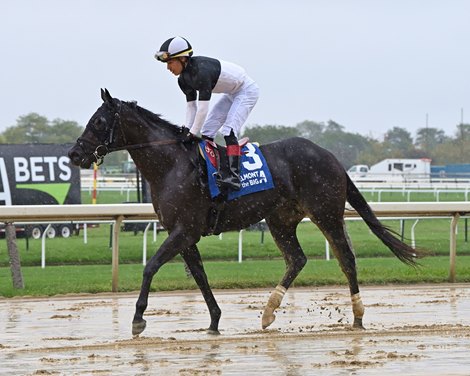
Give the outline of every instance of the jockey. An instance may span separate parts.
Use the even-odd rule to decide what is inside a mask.
[[[185,95],[187,103],[185,135],[185,141],[189,141],[201,131],[202,137],[213,141],[219,129],[224,138],[227,146],[227,152],[229,172],[222,168],[219,172],[217,184],[221,187],[225,187],[235,190],[239,190],[241,186],[240,179],[240,161],[241,151],[238,142],[238,136],[243,125],[258,99],[259,93],[258,85],[248,76],[243,68],[235,64],[221,60],[202,56],[193,56],[193,51],[189,42],[183,38],[178,36],[166,40],[155,55],[156,59],[167,64],[167,69],[176,76],[178,76],[178,84]],[[209,112],[209,103],[212,93],[223,93],[220,99]]]

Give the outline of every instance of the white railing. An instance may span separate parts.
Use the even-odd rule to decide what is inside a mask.
[[[405,188],[397,188],[393,189],[385,188],[361,188],[360,191],[362,193],[367,193],[371,194],[372,198],[377,197],[377,201],[380,202],[382,201],[382,194],[387,193],[402,194],[402,196],[406,196],[406,201],[409,202],[411,201],[411,196],[417,196],[420,194],[432,194],[439,203],[441,198],[441,194],[445,194],[450,193],[463,195],[465,201],[469,201],[470,186],[463,188],[456,189],[446,188],[435,188],[431,189],[421,188],[411,188],[413,189]]]
[[[470,179],[439,179],[441,180],[406,182],[392,182],[394,181],[386,182],[365,182],[355,181],[354,184],[360,189],[401,189],[405,188],[410,189],[446,189],[463,188],[470,187]]]
[[[411,201],[411,196],[416,197],[422,194],[433,194],[436,201],[440,201],[443,194],[451,193],[461,195],[465,201],[470,201],[470,179],[435,179],[412,182],[355,182],[355,184],[362,193],[367,193],[371,194],[373,199],[381,202],[384,193],[400,193],[405,197],[407,202]],[[97,178],[96,189],[97,193],[109,191],[119,192],[121,195],[126,197],[125,201],[130,201],[131,194],[134,194],[137,190],[136,178],[132,175],[124,176],[118,176],[107,175]],[[91,197],[94,187],[93,178],[88,176],[82,176],[81,183],[81,192],[87,192]]]
[[[137,182],[135,177],[131,178],[127,177],[110,177],[104,176],[96,178],[96,184],[97,188],[136,188]],[[94,181],[92,177],[81,177],[81,185],[82,189],[91,189],[94,185]]]
[[[11,206],[0,206],[0,222],[6,223],[11,222],[30,222],[34,221],[41,222],[66,221],[109,221],[114,222],[112,238],[112,291],[116,292],[118,288],[118,272],[120,223],[124,220],[154,221],[158,219],[151,204],[98,204],[96,205],[33,205]],[[399,217],[403,218],[430,217],[447,217],[452,218],[450,232],[450,262],[449,281],[455,281],[456,233],[457,223],[460,216],[470,215],[470,202],[440,202],[389,203],[370,203],[370,205],[378,217]],[[348,206],[344,217],[358,217],[357,213]]]
[[[387,186],[370,186],[368,189],[367,186],[360,186],[360,193],[369,193],[371,196],[371,200],[381,202],[384,193],[389,193],[400,194],[405,197],[407,202],[410,202],[412,197],[415,198],[422,194],[432,194],[437,202],[441,201],[442,195],[445,194],[454,194],[454,201],[457,194],[463,198],[463,201],[470,201],[470,185],[465,187],[461,186],[460,188],[452,188],[449,186],[438,185],[433,188],[417,187],[408,187],[404,186],[392,188],[387,188]],[[137,191],[137,187],[129,187],[125,185],[105,185],[96,187],[97,194],[108,191],[119,192],[121,196],[126,196],[125,201],[129,202],[132,194],[133,194]],[[81,186],[81,192],[87,192],[90,197],[92,194],[93,188],[88,186]]]

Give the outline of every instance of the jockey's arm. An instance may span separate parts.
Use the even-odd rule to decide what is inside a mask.
[[[194,115],[194,120],[190,128],[190,132],[194,135],[197,135],[200,131],[206,119],[209,109],[209,101],[207,100],[199,100],[196,107],[197,107],[196,111]],[[189,103],[188,101],[188,105],[189,107]]]
[[[190,100],[192,101],[187,101],[186,116],[186,120],[185,125],[187,128],[191,128],[194,122],[197,111],[197,105],[196,100]]]
[[[209,110],[209,104],[212,93],[211,86],[210,88],[209,83],[207,88],[202,88],[199,92],[199,97],[196,104],[195,95],[187,95],[186,98],[187,100],[186,125],[190,130],[193,135],[197,135],[200,131],[207,117]]]
[[[209,112],[209,103],[212,95],[213,81],[210,72],[206,72],[202,70],[197,72],[195,76],[191,78],[189,82],[181,76],[178,80],[178,83],[181,89],[185,93],[187,105],[186,114],[186,122],[185,126],[190,129],[191,134],[196,135],[200,132]]]

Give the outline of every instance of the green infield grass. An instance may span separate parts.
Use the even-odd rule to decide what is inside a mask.
[[[22,296],[48,296],[60,294],[110,292],[112,276],[111,265],[67,265],[63,266],[22,267],[25,288],[20,290],[12,288],[10,270],[6,267],[0,268],[0,295],[5,297]],[[422,259],[420,267],[414,268],[403,264],[395,258],[361,258],[357,260],[359,281],[361,285],[372,284],[376,285],[404,283],[442,283],[448,281],[449,265],[448,257],[439,256]],[[216,289],[251,288],[272,288],[278,284],[285,270],[284,260],[246,260],[241,263],[234,261],[207,261],[205,267],[211,287]],[[310,259],[306,266],[295,281],[294,286],[346,285],[346,280],[335,260]],[[198,288],[193,280],[187,276],[182,262],[174,261],[163,266],[153,280],[152,291],[184,290]],[[124,264],[119,267],[119,292],[139,291],[144,266],[138,264]],[[470,282],[470,256],[457,257],[456,270],[456,282]]]
[[[112,255],[110,244],[111,224],[102,224],[87,230],[87,244],[84,243],[83,230],[77,237],[46,239],[46,265],[106,264],[110,264]],[[428,250],[430,256],[447,256],[449,252],[450,219],[420,219],[415,226],[416,246]],[[232,261],[238,260],[239,232],[229,232],[218,236],[203,237],[198,245],[203,260]],[[346,221],[356,254],[359,258],[378,257],[389,257],[393,254],[376,238],[362,221]],[[242,235],[243,259],[276,259],[282,257],[269,232],[253,231],[244,230]],[[325,258],[325,239],[319,230],[310,222],[299,224],[298,238],[308,258]],[[121,232],[119,262],[122,264],[142,262],[144,241],[143,233]],[[23,266],[41,266],[41,240],[16,239]],[[464,219],[460,219],[457,240],[457,255],[470,255],[470,242],[465,241]],[[158,232],[155,242],[153,231],[147,233],[147,259],[151,256],[167,237],[166,232]],[[415,224],[415,220],[405,220],[404,225],[405,242],[410,243],[411,227]],[[9,266],[8,253],[5,246],[0,248],[0,267]],[[400,220],[388,220],[384,223],[401,234]]]
[[[57,294],[106,292],[111,290],[111,262],[112,254],[110,244],[111,224],[102,223],[95,227],[88,227],[86,245],[82,230],[79,235],[66,238],[46,239],[46,268],[41,270],[41,240],[23,239],[17,240],[26,287],[24,290],[12,290],[8,254],[4,240],[0,242],[0,296],[29,295],[53,295]],[[386,247],[376,238],[361,220],[348,220],[347,225],[358,260],[359,277],[362,283],[411,283],[444,282],[448,278],[450,218],[442,219],[422,218],[417,223],[415,219],[400,220],[384,220],[385,224],[404,237],[406,243],[411,243],[411,227],[415,228],[416,246],[427,250],[428,256],[422,260],[422,268],[416,270],[400,263]],[[269,232],[243,230],[242,234],[243,262],[237,263],[240,232],[229,232],[221,235],[202,238],[198,246],[205,263],[211,285],[215,288],[234,288],[269,287],[277,284],[283,273],[284,261]],[[334,259],[330,261],[325,261],[325,239],[319,230],[311,223],[301,223],[298,229],[298,238],[309,260],[308,264],[296,281],[296,285],[320,285],[345,283],[345,279]],[[120,271],[119,291],[134,291],[140,288],[144,242],[143,233],[121,232],[119,257]],[[181,260],[178,256],[174,261],[164,266],[155,278],[154,289],[166,290],[196,288],[194,282],[186,277]],[[457,246],[457,280],[461,282],[470,281],[470,243],[467,238],[465,218],[461,218],[458,225]],[[101,192],[98,197],[98,203],[115,203],[136,199],[123,192]],[[159,232],[155,240],[152,230],[146,236],[147,250],[147,260],[151,257],[166,238],[166,232]],[[92,196],[87,192],[82,192],[84,204]]]

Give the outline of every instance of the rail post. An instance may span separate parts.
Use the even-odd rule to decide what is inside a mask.
[[[121,215],[116,218],[113,228],[112,247],[112,292],[118,292],[118,283],[119,261],[119,236],[121,223],[124,218],[125,217]]]
[[[143,255],[142,262],[143,266],[145,266],[147,262],[147,234],[151,224],[153,223],[149,222],[146,226],[143,233]]]
[[[12,278],[13,288],[18,289],[24,289],[24,283],[21,269],[20,254],[19,254],[16,242],[16,229],[15,225],[11,222],[5,222],[5,236],[7,244],[8,251]]]
[[[48,224],[44,230],[42,235],[41,238],[41,268],[44,269],[46,264],[46,240],[47,234],[50,228],[51,228],[51,224]]]
[[[460,214],[458,213],[454,213],[451,221],[450,232],[450,259],[449,278],[449,282],[454,283],[455,281],[456,274],[455,270],[456,256],[456,232],[458,220],[460,216]]]
[[[238,262],[241,263],[242,263],[243,257],[243,230],[242,228],[239,232],[238,249]]]

